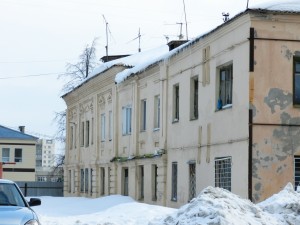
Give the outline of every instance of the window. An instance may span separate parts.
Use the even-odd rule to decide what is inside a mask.
[[[189,200],[191,200],[196,197],[196,166],[195,162],[191,162],[193,163],[189,163]]]
[[[84,192],[84,169],[81,169],[80,172],[80,191],[83,192]]]
[[[207,46],[207,47],[203,49],[203,64],[202,68],[203,73],[201,74],[203,74],[202,81],[202,85],[205,86],[205,85],[210,83],[210,68],[209,64],[210,56],[210,46]]]
[[[123,121],[122,126],[122,134],[125,135],[131,134],[131,118],[132,110],[131,106],[127,106],[122,108],[122,118],[123,116],[122,121]]]
[[[100,169],[100,195],[104,195],[105,193],[105,169],[106,168],[102,167]]]
[[[111,141],[113,137],[113,116],[112,111],[109,111],[109,141]]]
[[[2,148],[2,162],[9,162],[10,160],[10,149],[8,148]]]
[[[191,79],[191,83],[190,88],[191,92],[190,105],[190,111],[191,119],[193,120],[198,118],[198,77],[195,77]]]
[[[138,169],[139,169],[138,173],[140,174],[138,174],[139,180],[139,199],[144,199],[144,166],[139,166]]]
[[[123,168],[122,171],[122,193],[124,196],[128,196],[129,192],[129,179],[128,168]]]
[[[84,145],[84,122],[82,122],[81,125],[81,133],[80,138],[81,136],[80,143],[81,147],[85,146]]]
[[[106,136],[105,131],[105,114],[103,114],[105,113],[101,114],[101,141],[104,142],[105,140],[105,134]]]
[[[90,122],[88,121],[86,121],[86,134],[85,147],[88,147],[89,146],[90,132]]]
[[[296,105],[300,105],[300,57],[294,57],[294,72],[293,89],[293,104]]]
[[[171,200],[173,201],[177,201],[177,167],[178,169],[177,164],[177,162],[173,162],[172,165],[172,179],[171,194]]]
[[[219,187],[231,191],[231,157],[225,157],[223,158],[216,158],[215,161],[215,187]]]
[[[160,97],[158,94],[156,97],[155,95],[154,102],[154,129],[159,129],[160,127]]]
[[[224,66],[220,68],[219,81],[219,90],[217,104],[217,109],[220,110],[232,105],[232,97],[233,77],[233,68],[231,63],[230,65]]]
[[[70,149],[72,150],[74,146],[74,128],[72,125],[70,128]]]
[[[173,121],[175,122],[179,121],[179,85],[177,84],[178,85],[174,85],[173,90]]]
[[[15,151],[15,162],[22,162],[22,149],[20,148],[16,148]]]
[[[93,146],[94,142],[94,118],[92,118],[91,131],[91,143]]]
[[[152,200],[155,201],[157,200],[157,172],[158,168],[157,165],[152,165]]]
[[[146,129],[146,119],[147,121],[146,112],[146,100],[144,99],[145,100],[141,100],[141,131],[145,131]]]
[[[73,171],[69,170],[68,171],[68,192],[71,193],[71,178],[72,180],[71,176],[71,172]]]
[[[89,169],[87,168],[85,168],[84,177],[84,189],[85,193],[88,193],[89,187]]]
[[[294,168],[295,184],[295,188],[297,191],[297,187],[300,186],[300,156],[295,156],[294,161]]]

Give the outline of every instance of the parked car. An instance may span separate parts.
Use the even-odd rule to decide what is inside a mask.
[[[30,198],[30,201],[28,202],[17,185],[17,184],[12,181],[8,180],[0,179],[0,225],[40,225],[39,219],[35,212],[31,208],[31,206],[36,206],[41,204],[41,200],[38,198]]]

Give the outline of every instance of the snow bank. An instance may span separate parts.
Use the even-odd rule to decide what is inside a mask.
[[[300,193],[295,191],[294,190],[293,186],[290,182],[284,189],[277,194],[274,195],[268,199],[258,204],[258,206],[266,212],[270,213],[271,214],[275,217],[280,219],[281,222],[282,220],[282,224],[287,224],[300,225]]]
[[[199,196],[195,198],[189,203],[180,208],[177,212],[160,220],[154,220],[149,224],[154,225],[164,224],[169,225],[209,224],[212,225],[256,225],[269,224],[276,225],[283,224],[278,219],[265,212],[259,207],[248,200],[242,199],[238,196],[226,190],[219,188],[208,187],[202,191]]]

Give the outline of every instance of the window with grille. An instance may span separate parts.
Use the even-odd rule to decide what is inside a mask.
[[[231,160],[232,162],[231,157],[225,157],[221,158],[215,158],[215,187],[219,187],[231,191],[231,169],[232,165]]]
[[[172,185],[171,196],[172,194],[171,199],[173,201],[177,201],[177,179],[178,167],[177,162],[173,162],[172,165]]]
[[[84,169],[81,169],[80,172],[80,191],[83,192],[84,192]]]
[[[196,164],[194,162],[189,164],[189,200],[191,200],[196,197]]]
[[[103,195],[105,194],[105,169],[106,168],[102,167],[100,169],[100,179],[101,177],[100,182],[100,194]]]
[[[139,169],[139,176],[138,174],[139,178],[139,199],[142,199],[140,200],[144,199],[144,166],[140,166],[138,167]]]
[[[300,186],[300,156],[295,156],[294,159],[294,172],[295,176],[294,174],[295,178],[295,189],[297,189],[297,186]]]

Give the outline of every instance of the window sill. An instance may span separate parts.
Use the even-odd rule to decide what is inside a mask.
[[[231,109],[232,108],[232,104],[228,104],[224,106],[220,109],[216,109],[215,112],[222,111],[227,109]]]
[[[173,202],[177,202],[177,198],[172,198],[171,201]]]
[[[159,131],[161,129],[159,128],[155,128],[154,127],[153,132]]]
[[[198,120],[198,117],[193,117],[195,118],[190,118],[190,121],[193,121]]]
[[[177,119],[176,117],[175,119],[173,119],[172,123],[175,124],[173,123],[178,123],[179,121],[178,117]]]

